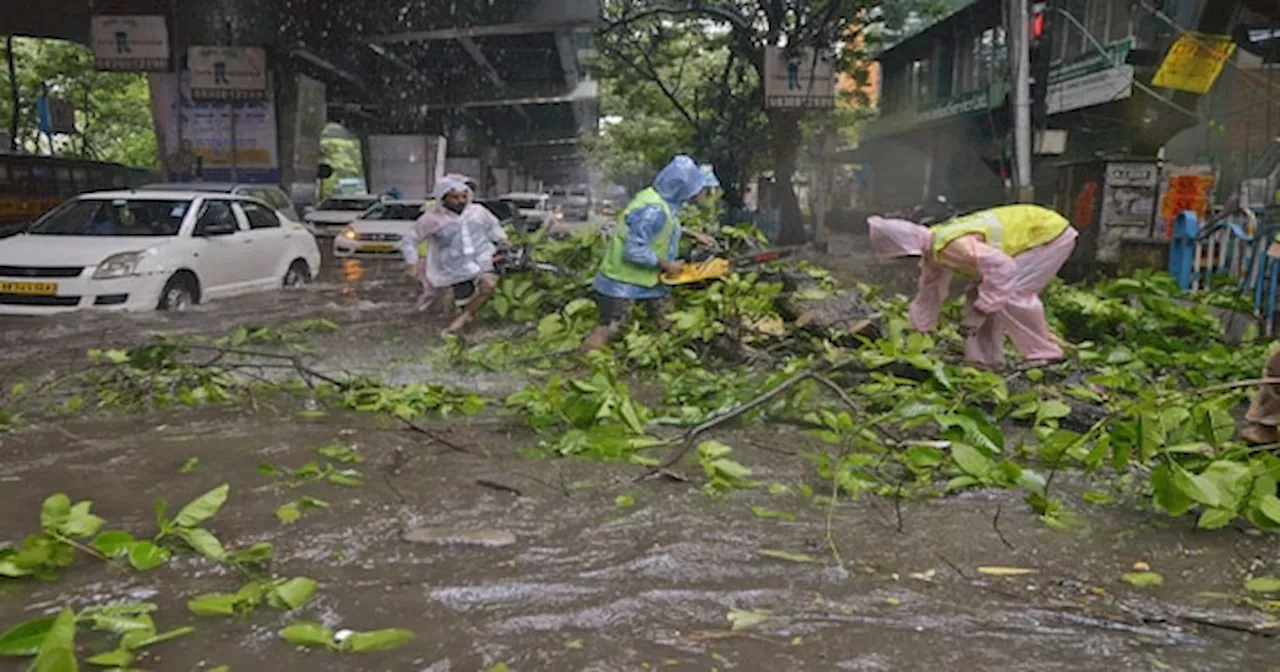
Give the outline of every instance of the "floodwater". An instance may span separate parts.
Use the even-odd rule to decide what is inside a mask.
[[[761,425],[715,433],[763,486],[712,499],[700,491],[697,465],[681,464],[675,476],[638,480],[644,468],[587,461],[524,459],[516,451],[536,440],[523,426],[496,415],[429,423],[464,453],[371,415],[340,412],[308,419],[292,404],[263,399],[256,409],[204,410],[31,426],[0,436],[0,540],[18,540],[38,527],[40,500],[56,491],[91,501],[110,529],[126,529],[141,537],[155,533],[152,500],[165,498],[173,508],[224,482],[231,485],[230,501],[207,526],[230,546],[272,541],[279,575],[313,577],[321,585],[311,603],[288,615],[265,606],[242,618],[194,617],[185,601],[204,592],[234,592],[242,578],[188,553],[149,573],[121,573],[83,556],[54,582],[0,581],[0,629],[59,608],[140,599],[157,602],[160,629],[192,625],[196,633],[157,646],[137,666],[149,670],[314,670],[474,671],[505,662],[511,670],[1278,670],[1276,640],[1244,631],[1268,619],[1259,612],[1203,593],[1241,594],[1245,574],[1280,573],[1276,539],[1235,529],[1194,532],[1192,520],[1167,520],[1128,505],[1075,506],[1087,525],[1076,532],[1055,531],[1039,522],[1015,492],[984,492],[900,505],[870,496],[829,509],[797,494],[803,486],[829,491],[805,456],[822,447],[791,428]],[[321,369],[391,371],[404,378],[439,379],[428,358],[439,325],[411,312],[414,287],[400,276],[399,264],[336,264],[319,283],[296,292],[214,303],[185,315],[106,315],[0,321],[0,378],[60,365],[85,349],[146,341],[149,331],[221,334],[240,323],[281,323],[322,315],[344,326],[338,333],[313,337]],[[300,618],[340,629],[408,628],[416,639],[397,650],[361,656],[295,649],[278,638],[277,630]],[[288,490],[258,472],[260,463],[293,468],[317,458],[313,449],[338,441],[358,448],[367,485],[353,489],[319,482]],[[424,527],[459,528],[491,541],[514,534],[510,545],[420,544],[401,540],[405,531]],[[524,384],[515,374],[450,375],[449,382],[499,394]],[[298,523],[282,525],[275,508],[305,495],[326,499],[332,508],[306,510]],[[1164,576],[1164,585],[1138,590],[1119,580],[1140,560]],[[1016,578],[981,574],[980,565],[1034,569]],[[734,632],[728,614],[753,611],[757,624]],[[83,656],[110,648],[106,640],[82,634]],[[811,555],[818,563],[795,562],[762,554],[766,550]],[[0,670],[23,670],[27,660],[0,661]],[[759,518],[752,506],[786,514],[784,518]],[[790,494],[770,494],[769,483],[785,484]],[[193,456],[199,465],[188,473],[178,471]]]

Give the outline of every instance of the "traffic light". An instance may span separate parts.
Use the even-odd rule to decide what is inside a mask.
[[[1043,128],[1047,123],[1048,116],[1047,103],[1047,95],[1050,66],[1052,55],[1052,42],[1051,33],[1047,29],[1047,20],[1048,12],[1043,3],[1036,3],[1030,26],[1029,35],[1030,74],[1032,79],[1031,94],[1033,124]]]

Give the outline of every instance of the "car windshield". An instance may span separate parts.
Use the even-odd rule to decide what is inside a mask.
[[[374,199],[338,199],[330,198],[322,202],[317,208],[317,210],[324,211],[357,211],[361,212],[373,206],[377,201]]]
[[[513,206],[509,203],[501,201],[478,201],[476,202],[490,211],[493,215],[501,220],[513,216]]]
[[[179,231],[184,218],[191,205],[191,200],[151,200],[123,199],[78,200],[70,201],[52,211],[32,225],[26,232],[36,235],[96,236],[175,236]]]
[[[504,199],[508,202],[520,209],[530,210],[539,208],[540,201],[536,199]]]
[[[385,204],[379,206],[363,217],[366,220],[405,220],[403,221],[415,220],[422,214],[423,206],[414,204]]]

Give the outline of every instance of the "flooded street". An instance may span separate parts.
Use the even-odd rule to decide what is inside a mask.
[[[538,439],[522,421],[490,412],[468,419],[422,420],[442,441],[407,430],[386,416],[356,412],[305,413],[297,400],[269,398],[230,408],[38,423],[0,435],[0,540],[18,541],[39,528],[41,500],[57,491],[88,500],[110,528],[149,538],[157,531],[152,501],[164,498],[171,510],[225,482],[231,498],[206,525],[231,548],[268,540],[275,546],[275,573],[317,580],[316,597],[294,614],[261,607],[242,617],[192,616],[185,602],[204,592],[235,592],[243,578],[188,551],[153,572],[119,572],[83,555],[54,581],[0,580],[0,630],[57,609],[139,599],[156,603],[159,629],[193,625],[193,634],[153,647],[136,665],[149,670],[383,670],[471,672],[506,662],[511,670],[1276,670],[1276,640],[1248,630],[1268,617],[1236,602],[1246,573],[1274,573],[1280,547],[1275,538],[1233,528],[1197,532],[1192,521],[1139,512],[1131,501],[1096,506],[1070,499],[1085,523],[1072,532],[1043,525],[1017,492],[991,490],[898,505],[870,495],[831,508],[800,493],[831,491],[806,457],[826,447],[793,428],[765,424],[713,431],[761,485],[715,498],[702,493],[699,465],[686,460],[668,477],[642,479],[644,467],[575,459],[539,460],[519,456]],[[391,381],[445,382],[497,398],[526,385],[521,373],[463,374],[442,370],[433,355],[441,325],[412,311],[415,289],[397,264],[330,261],[319,282],[298,290],[211,303],[183,315],[72,315],[49,319],[0,318],[0,383],[5,384],[82,360],[85,350],[144,343],[155,333],[221,335],[241,324],[282,324],[320,316],[339,324],[340,330],[311,337],[317,370],[378,373]],[[278,630],[300,618],[355,631],[405,627],[416,639],[396,650],[359,656],[297,649],[279,639]],[[338,443],[356,448],[365,486],[349,488],[321,481],[290,488],[263,472],[261,465],[293,470],[317,458],[316,449]],[[832,242],[841,276],[868,277],[856,240]],[[277,520],[277,507],[307,495],[328,502],[289,525]],[[1139,590],[1119,579],[1141,561],[1166,577],[1162,585]],[[910,291],[913,277],[885,266],[869,273],[877,283],[890,277],[895,291]],[[107,638],[81,636],[84,656],[110,648]],[[978,567],[1011,567],[1032,571],[1004,577]],[[0,670],[22,670],[28,660],[0,658]]]

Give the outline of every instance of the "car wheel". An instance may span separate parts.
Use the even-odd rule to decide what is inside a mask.
[[[184,311],[197,303],[198,297],[195,280],[191,276],[179,274],[170,278],[162,290],[158,309],[163,311],[178,312]]]
[[[310,274],[308,266],[305,261],[299,259],[294,261],[286,272],[282,282],[283,287],[288,288],[297,287],[307,283],[310,278]]]

